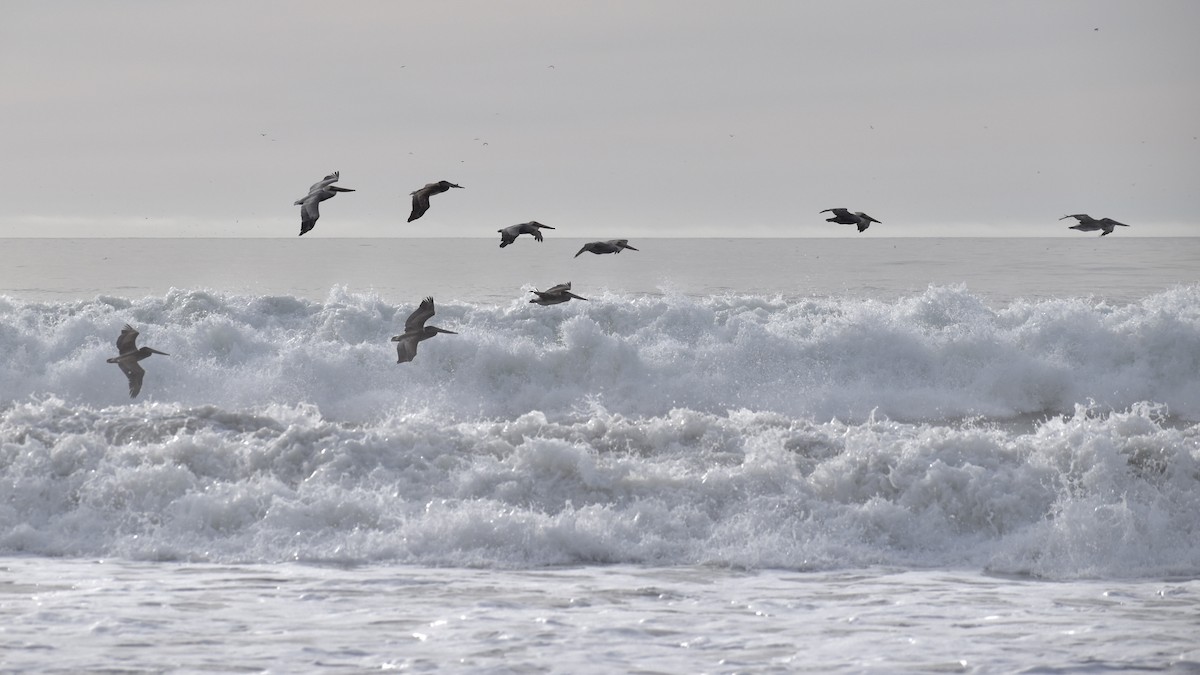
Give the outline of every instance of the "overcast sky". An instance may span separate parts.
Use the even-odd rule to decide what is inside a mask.
[[[0,38],[0,175],[5,203],[0,236],[297,236],[300,198],[327,173],[340,169],[343,186],[357,189],[323,203],[313,236],[490,236],[501,226],[532,220],[559,227],[556,237],[1074,235],[1058,217],[1081,211],[1131,224],[1117,236],[1200,234],[1200,2],[1121,1],[855,2],[655,0],[586,2],[572,0],[397,2],[6,0]],[[466,186],[436,197],[426,217],[408,224],[409,191],[441,178]],[[833,206],[865,211],[883,222],[862,235],[817,213]]]

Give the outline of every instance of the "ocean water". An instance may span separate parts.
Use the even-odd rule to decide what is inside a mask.
[[[639,251],[573,258],[582,241],[548,237],[499,250],[491,240],[6,240],[0,258],[0,666],[4,672],[355,672],[393,669],[492,672],[1082,672],[1200,669],[1200,238],[633,240]],[[106,361],[124,322],[141,330],[140,342],[171,354],[148,359],[142,394],[130,401],[122,373]],[[437,298],[436,325],[459,332],[423,342],[413,363],[397,364],[391,336],[425,295]],[[588,300],[546,307],[528,304],[529,290],[568,281]]]

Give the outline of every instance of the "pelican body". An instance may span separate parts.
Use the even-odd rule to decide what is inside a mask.
[[[570,292],[571,286],[571,281],[564,284],[559,284],[551,287],[544,291],[531,290],[537,297],[528,301],[530,302],[545,306],[567,302],[572,299],[587,300],[587,299]]]
[[[138,362],[147,358],[154,354],[170,355],[146,346],[137,349],[136,342],[139,332],[133,328],[129,324],[125,324],[116,342],[119,353],[117,357],[107,359],[107,363],[117,364],[128,379],[130,398],[136,397],[140,391],[145,372]]]
[[[831,222],[842,224],[852,224],[857,226],[857,229],[860,233],[866,230],[872,222],[882,224],[881,222],[862,212],[857,212],[851,213],[847,208],[834,208],[821,211],[820,213],[831,212],[835,215],[825,220]]]
[[[463,186],[451,183],[445,180],[442,180],[435,183],[430,183],[419,189],[410,193],[412,196],[412,210],[407,222],[411,222],[419,218],[427,212],[430,207],[430,197],[447,191],[452,188],[463,188]]]
[[[544,225],[535,221],[531,221],[525,223],[514,225],[498,230],[501,236],[500,248],[503,248],[515,242],[516,238],[522,234],[531,234],[537,242],[543,241],[543,236],[539,230],[543,228],[548,229],[556,229],[553,227]]]
[[[326,176],[322,181],[312,185],[307,195],[303,198],[296,201],[293,205],[302,205],[302,216],[301,229],[299,235],[303,235],[312,229],[319,217],[319,203],[333,197],[339,192],[351,192],[355,190],[332,185],[340,179],[340,172],[336,171]]]
[[[601,254],[620,253],[623,249],[628,249],[637,251],[638,249],[628,244],[628,239],[619,239],[615,240],[599,241],[586,243],[573,257],[577,257],[586,251],[595,254]]]
[[[1095,219],[1087,214],[1075,214],[1064,216],[1058,220],[1073,218],[1077,220],[1077,224],[1069,227],[1069,229],[1075,229],[1081,231],[1093,231],[1102,230],[1100,237],[1113,233],[1115,226],[1123,226],[1128,227],[1128,225],[1106,217],[1101,219]]]
[[[418,342],[435,337],[438,333],[457,334],[456,332],[430,325],[426,327],[425,322],[435,314],[434,301],[432,297],[426,297],[421,303],[418,309],[411,313],[405,323],[405,333],[391,337],[391,341],[397,342],[398,363],[404,363],[412,361],[416,355]]]

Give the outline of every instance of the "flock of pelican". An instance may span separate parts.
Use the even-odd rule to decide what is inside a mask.
[[[405,321],[404,332],[391,338],[397,345],[397,363],[411,362],[416,356],[418,344],[441,333],[458,334],[453,331],[425,324],[435,313],[434,299],[427,296]],[[117,339],[118,356],[106,360],[119,366],[128,379],[130,397],[136,397],[140,392],[145,372],[138,362],[154,354],[169,355],[149,347],[136,348],[137,331],[126,323]],[[342,192],[352,192],[356,190],[333,185],[340,179],[340,171],[335,171],[310,187],[308,194],[293,203],[301,207],[301,236],[312,230],[320,216],[318,205]],[[462,186],[442,179],[412,192],[412,209],[407,222],[417,220],[429,210],[431,197]],[[556,229],[535,220],[499,229],[501,249],[513,244],[520,235],[529,234],[538,242],[544,241],[541,229]],[[531,290],[535,297],[529,303],[544,305],[561,304],[573,299],[588,300],[571,292],[571,282],[551,286],[544,291]],[[1117,226],[1129,226],[1109,218],[1096,219],[1087,214],[1073,214],[1058,219],[1074,218],[1078,223],[1068,228],[1086,232],[1101,231],[1101,236],[1111,234]],[[860,233],[868,229],[871,223],[883,223],[861,211],[854,212],[841,207],[820,211],[833,214],[826,222],[855,225]],[[573,257],[589,252],[595,254],[616,254],[626,249],[637,251],[626,239],[587,242]]]

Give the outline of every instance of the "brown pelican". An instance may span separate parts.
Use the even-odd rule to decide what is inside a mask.
[[[168,355],[169,354],[147,347],[136,348],[136,342],[139,332],[126,323],[123,328],[116,342],[119,352],[119,356],[107,359],[107,363],[117,364],[128,378],[130,398],[136,397],[140,391],[145,371],[138,363],[138,361],[148,358],[153,354]]]
[[[856,225],[859,232],[865,231],[872,222],[883,224],[881,222],[862,212],[857,212],[851,213],[847,208],[834,208],[821,211],[820,213],[831,212],[835,215],[825,221],[843,224],[851,224]]]
[[[411,193],[412,197],[412,211],[407,222],[412,222],[425,214],[430,207],[430,196],[448,191],[451,188],[462,188],[463,186],[455,184],[443,180],[435,183],[431,183]]]
[[[587,299],[570,292],[571,286],[570,281],[563,284],[559,284],[551,287],[544,291],[531,290],[538,297],[528,302],[541,305],[551,305],[567,302],[572,298],[586,301]]]
[[[1082,231],[1092,231],[1103,230],[1100,236],[1104,236],[1113,232],[1116,226],[1123,226],[1128,227],[1128,225],[1106,217],[1101,219],[1095,219],[1086,214],[1076,214],[1064,216],[1058,220],[1073,218],[1079,221],[1076,225],[1070,226],[1069,229],[1074,229]]]
[[[339,180],[340,172],[336,171],[326,176],[322,181],[311,186],[308,195],[294,203],[294,205],[302,205],[302,220],[300,234],[302,236],[313,228],[319,217],[319,202],[332,198],[339,192],[350,192],[355,190],[331,185]]]
[[[421,303],[418,309],[411,313],[405,323],[405,331],[400,335],[392,336],[391,341],[397,342],[398,364],[412,361],[416,354],[419,342],[433,337],[440,333],[457,334],[456,332],[433,326],[425,326],[425,322],[435,314],[434,301],[432,297],[426,297]]]
[[[637,251],[638,249],[628,244],[628,239],[618,239],[616,240],[598,241],[585,244],[575,255],[576,258],[581,254],[586,251],[596,254],[619,253],[624,249],[628,249]]]
[[[530,222],[514,225],[498,230],[501,236],[501,240],[500,247],[503,248],[515,242],[516,238],[522,234],[529,234],[533,235],[534,239],[539,242],[543,241],[543,236],[540,232],[540,228],[556,229],[553,227],[541,224],[536,221],[530,221]]]

